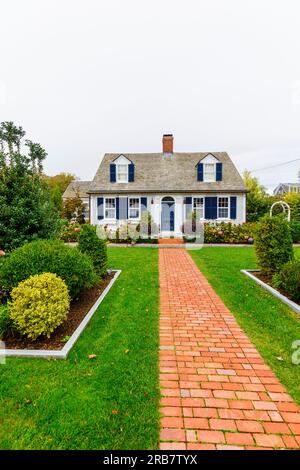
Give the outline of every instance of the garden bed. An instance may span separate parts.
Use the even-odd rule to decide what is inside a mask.
[[[50,338],[43,338],[33,341],[16,334],[1,338],[5,345],[5,350],[0,350],[0,354],[9,356],[52,357],[65,358],[88,323],[100,304],[120,273],[120,271],[113,271],[112,273],[105,276],[100,283],[87,290],[79,298],[72,301],[67,320],[55,330]]]
[[[271,286],[271,278],[266,276],[262,275],[259,270],[241,270],[242,274],[243,273],[252,279],[257,283],[267,290],[276,297],[280,299],[283,303],[287,304],[290,308],[300,315],[300,305],[289,298],[286,293],[281,290],[275,288]]]

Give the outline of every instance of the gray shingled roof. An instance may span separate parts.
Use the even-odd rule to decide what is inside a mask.
[[[230,158],[226,152],[204,152],[200,153],[174,153],[172,159],[164,159],[162,153],[131,154],[122,154],[135,164],[135,177],[134,182],[128,183],[110,183],[110,163],[117,158],[120,154],[105,154],[93,180],[89,186],[88,193],[102,193],[113,192],[117,193],[128,192],[186,192],[216,191],[219,192],[246,192],[247,189],[244,182]],[[209,183],[197,181],[196,165],[202,159],[210,153],[223,163],[223,178],[221,182],[215,182]]]
[[[69,198],[73,197],[78,193],[80,197],[88,197],[87,190],[88,192],[91,182],[92,181],[74,181],[69,184],[69,185],[63,195],[63,198]]]

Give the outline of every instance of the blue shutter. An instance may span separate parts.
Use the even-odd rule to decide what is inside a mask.
[[[216,197],[206,197],[205,200],[205,219],[212,220],[217,219],[218,207],[218,198]]]
[[[114,164],[110,164],[110,182],[116,182],[116,165]]]
[[[147,210],[147,197],[141,197],[141,211],[142,213]]]
[[[234,197],[230,197],[230,218],[234,220],[235,218],[236,220],[237,210],[237,198],[235,195]]]
[[[118,214],[116,218],[122,220],[127,220],[128,218],[128,198],[124,197],[119,197],[121,198],[117,198],[118,202],[118,204],[116,201],[116,214]]]
[[[97,197],[97,214],[98,220],[102,220],[104,217],[104,210],[103,197],[99,197],[98,199]]]
[[[222,181],[222,163],[216,163],[216,181]]]
[[[204,177],[203,179],[203,163],[198,163],[197,168],[197,180],[199,181],[203,181]]]
[[[185,217],[187,217],[190,213],[192,210],[192,197],[185,197],[185,202],[184,200],[186,210],[185,211]]]
[[[129,164],[128,167],[128,181],[130,182],[134,182],[134,164]]]
[[[116,219],[119,219],[119,197],[116,197]]]

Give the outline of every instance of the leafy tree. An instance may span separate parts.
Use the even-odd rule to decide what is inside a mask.
[[[62,213],[63,217],[69,220],[74,219],[79,223],[84,223],[85,221],[84,212],[85,214],[85,206],[80,197],[78,192],[76,192],[74,197],[71,197],[64,200],[63,205],[63,209]]]
[[[53,191],[58,185],[62,194],[63,194],[67,188],[70,183],[76,179],[77,179],[75,175],[68,173],[67,173],[62,172],[58,174],[53,176],[45,175],[43,175],[43,178],[47,183],[50,187]]]
[[[245,183],[249,191],[247,195],[247,209],[246,207],[247,221],[250,222],[254,222],[258,220],[267,213],[270,206],[270,199],[266,192],[265,188],[259,182],[258,178],[252,176],[250,172],[246,170],[243,175]]]
[[[42,176],[43,179],[47,184],[50,188],[51,194],[51,199],[54,205],[60,214],[62,213],[63,205],[63,200],[62,196],[65,191],[70,183],[76,179],[75,175],[68,173],[63,173],[63,172],[53,176],[49,176],[44,174]]]
[[[53,204],[57,210],[60,215],[62,213],[63,205],[62,193],[60,188],[59,185],[56,185],[51,192],[51,199]]]
[[[59,217],[51,201],[49,189],[41,178],[42,164],[47,154],[40,144],[28,140],[24,143],[28,150],[27,154],[20,153],[22,139],[25,135],[25,131],[20,127],[15,126],[12,122],[2,122],[0,126],[0,239],[0,247],[6,250],[10,250],[31,240],[39,238],[50,238],[54,236],[59,228]]]
[[[291,219],[296,221],[300,221],[300,194],[293,193],[289,193],[284,197],[284,201],[288,203],[290,207],[291,211]]]

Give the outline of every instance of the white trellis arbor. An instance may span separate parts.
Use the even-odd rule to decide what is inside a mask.
[[[274,216],[273,215],[273,210],[276,205],[281,205],[283,212],[283,213],[287,213],[287,220],[290,221],[291,217],[291,212],[290,207],[288,203],[284,201],[277,201],[273,203],[270,209],[270,217]]]

